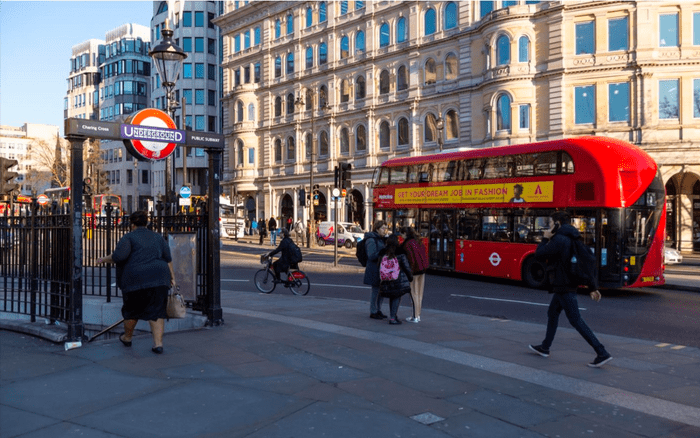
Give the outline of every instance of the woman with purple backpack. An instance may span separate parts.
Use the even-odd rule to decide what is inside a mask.
[[[413,315],[405,319],[409,322],[416,323],[420,322],[420,318],[422,303],[425,281],[425,273],[428,267],[428,256],[427,251],[413,227],[408,227],[404,229],[405,235],[405,239],[401,247],[401,253],[405,254],[409,262],[413,276],[410,286],[411,290],[410,292],[413,303]]]
[[[410,266],[407,257],[403,254],[399,254],[399,241],[397,235],[392,235],[387,238],[386,247],[379,254],[380,293],[384,296],[390,298],[390,309],[389,324],[402,324],[397,314],[400,304],[401,296],[411,291],[410,283],[413,279]]]

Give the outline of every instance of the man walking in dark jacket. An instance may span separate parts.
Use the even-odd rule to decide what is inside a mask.
[[[563,309],[570,323],[596,352],[597,356],[588,366],[599,367],[610,361],[612,357],[587,325],[581,316],[578,308],[577,295],[578,285],[570,279],[568,267],[572,256],[573,239],[580,239],[580,233],[572,226],[569,214],[563,211],[557,211],[551,217],[554,224],[552,229],[544,232],[542,241],[535,252],[538,258],[546,260],[546,273],[548,277],[549,290],[553,295],[548,311],[548,320],[545,340],[539,345],[529,345],[529,348],[544,357],[549,357],[549,349],[554,339],[558,324],[559,315]],[[597,279],[594,278],[592,284],[585,285],[591,290],[590,297],[597,302],[602,298],[598,290]]]

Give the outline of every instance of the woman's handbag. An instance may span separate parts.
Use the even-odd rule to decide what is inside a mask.
[[[167,314],[168,318],[181,319],[186,317],[186,307],[185,302],[182,296],[179,292],[179,286],[177,291],[173,291],[169,294],[167,304]]]

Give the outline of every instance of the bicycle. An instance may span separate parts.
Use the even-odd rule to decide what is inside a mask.
[[[290,268],[286,273],[287,280],[279,280],[276,275],[272,266],[272,258],[265,254],[261,256],[261,264],[263,264],[263,268],[256,272],[254,278],[254,282],[256,287],[260,292],[268,294],[274,290],[277,284],[282,284],[287,287],[296,295],[307,295],[310,289],[310,282],[307,275],[298,268]]]

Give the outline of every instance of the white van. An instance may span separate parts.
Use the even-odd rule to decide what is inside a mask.
[[[220,234],[222,238],[229,238],[233,239],[245,237],[245,222],[243,218],[236,218],[234,214],[234,210],[232,206],[226,205],[220,205]]]
[[[360,241],[364,238],[365,231],[358,226],[353,223],[349,222],[339,222],[339,225],[342,225],[344,229],[354,237],[356,243]]]
[[[352,226],[352,224],[338,222],[338,246],[344,246],[347,248],[351,248],[355,246],[359,240],[356,237],[358,233],[349,232],[347,227]],[[324,221],[319,224],[317,235],[318,246],[330,245],[334,245],[335,233],[330,232],[332,231],[334,226],[334,222],[330,221]],[[360,234],[360,241],[363,235],[364,234]]]

